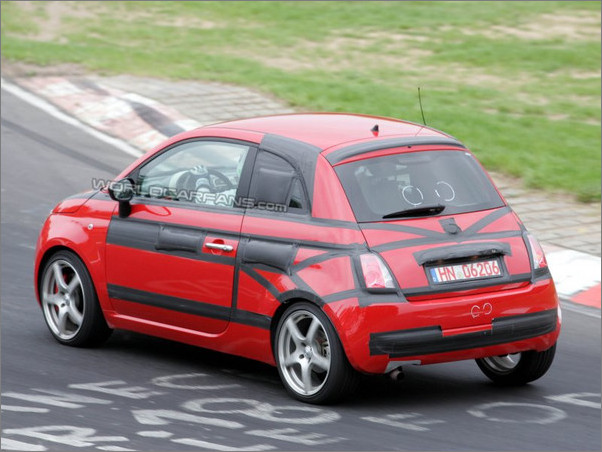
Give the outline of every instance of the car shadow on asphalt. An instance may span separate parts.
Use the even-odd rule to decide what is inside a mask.
[[[410,408],[434,406],[454,406],[463,401],[481,402],[506,397],[535,397],[544,392],[535,385],[510,388],[497,387],[481,374],[473,360],[427,366],[406,366],[402,378],[394,381],[387,375],[360,375],[358,386],[352,395],[336,406],[346,409],[385,408]],[[251,384],[254,393],[268,392],[277,395],[281,392],[281,399],[284,404],[290,401],[282,385],[276,368],[264,363],[202,348],[127,331],[116,331],[108,342],[98,350],[104,354],[118,355],[131,365],[149,368],[175,369],[182,373],[201,373],[214,376],[219,383],[237,383],[243,386]]]

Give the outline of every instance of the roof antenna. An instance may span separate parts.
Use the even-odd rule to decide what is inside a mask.
[[[422,88],[418,87],[418,96],[421,113],[422,117],[423,123],[426,127],[426,122],[423,110],[422,102],[421,97],[421,89]]]
[[[374,136],[378,136],[379,132],[379,125],[377,124],[375,124],[371,130]]]

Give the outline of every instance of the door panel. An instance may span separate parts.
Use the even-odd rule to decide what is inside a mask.
[[[224,330],[228,324],[239,232],[243,217],[238,212],[228,215],[222,215],[222,232],[199,226],[192,226],[191,223],[217,225],[214,213],[195,211],[162,206],[160,216],[150,213],[158,206],[132,205],[132,213],[127,219],[113,217],[108,232],[106,254],[107,264],[107,279],[114,309],[119,314],[132,316],[185,328],[191,328],[209,333],[218,333]],[[232,247],[231,251],[208,249],[204,244],[221,242]],[[197,319],[191,319],[189,315],[196,315]]]
[[[131,212],[127,218],[112,217],[106,241],[106,268],[109,296],[116,314],[174,327],[216,334],[226,330],[231,316],[235,267],[243,215],[235,200],[246,188],[239,189],[239,182],[244,174],[245,163],[252,147],[243,143],[222,142],[213,140],[187,141],[170,147],[133,171],[130,176],[136,183],[136,195],[131,202]]]

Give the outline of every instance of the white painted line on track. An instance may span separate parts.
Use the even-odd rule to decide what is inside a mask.
[[[64,113],[56,107],[45,100],[27,91],[12,83],[8,82],[2,78],[0,78],[2,89],[59,120],[71,125],[108,144],[116,148],[129,155],[136,157],[143,155],[143,152],[133,147],[121,140],[110,136],[95,129]]]
[[[173,434],[169,432],[162,430],[153,430],[149,431],[140,431],[136,433],[138,435],[143,437],[154,438],[168,438],[172,436],[173,436]]]
[[[215,443],[191,438],[183,438],[179,439],[170,440],[175,443],[192,446],[196,448],[208,449],[208,450],[228,452],[262,451],[272,450],[275,449],[275,446],[262,444],[245,447],[233,447]]]
[[[46,451],[47,449],[45,446],[26,443],[12,439],[4,438],[4,436],[1,440],[1,450],[24,451],[34,452],[35,451]]]
[[[126,452],[130,451],[133,452],[136,450],[134,449],[130,449],[119,446],[107,445],[109,446],[98,446],[97,449],[105,451],[113,451],[118,452],[122,451]]]
[[[48,413],[49,409],[45,408],[29,407],[19,406],[15,406],[3,404],[1,407],[2,412],[3,411],[21,412],[34,413]]]

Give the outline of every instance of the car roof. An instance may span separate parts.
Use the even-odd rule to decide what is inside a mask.
[[[261,133],[278,135],[311,144],[323,150],[348,144],[369,141],[376,141],[384,138],[422,136],[449,137],[449,135],[426,126],[391,118],[365,115],[340,113],[300,113],[260,117],[237,120],[212,125],[207,128],[225,128],[252,131]],[[373,127],[378,124],[378,134],[373,133]]]

